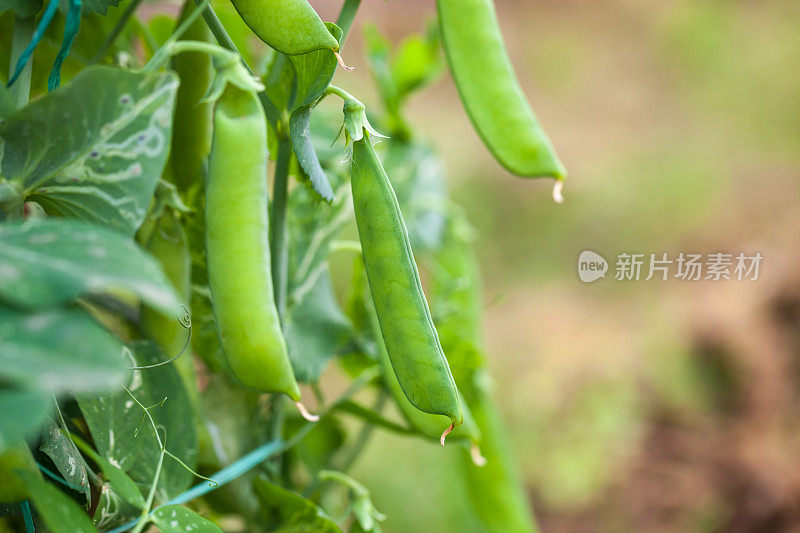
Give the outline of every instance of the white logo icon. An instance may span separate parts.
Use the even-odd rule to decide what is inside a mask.
[[[608,269],[608,262],[600,255],[590,250],[586,250],[580,253],[578,260],[578,274],[581,281],[588,283],[593,282],[604,277]]]

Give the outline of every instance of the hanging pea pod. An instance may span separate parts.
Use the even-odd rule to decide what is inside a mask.
[[[196,401],[198,394],[195,369],[189,347],[191,321],[187,306],[191,295],[191,262],[186,233],[177,216],[172,209],[166,209],[162,216],[156,219],[147,220],[140,229],[137,237],[144,247],[160,264],[169,280],[176,290],[184,307],[175,310],[176,316],[165,316],[158,311],[146,305],[142,307],[140,323],[143,332],[160,346],[168,358],[177,357],[174,363],[180,374],[192,399]]]
[[[330,33],[312,6],[305,0],[231,0],[234,6],[243,20],[261,40],[274,49],[288,55],[302,54],[317,50],[326,49],[338,52],[339,44],[335,37]]]
[[[455,378],[468,406],[481,435],[481,452],[485,460],[485,466],[477,467],[471,454],[462,453],[460,465],[469,498],[487,533],[531,533],[536,531],[536,524],[516,466],[506,430],[492,399],[486,390],[487,380],[481,328],[482,306],[479,265],[473,248],[471,230],[461,211],[454,209],[450,214],[441,245],[429,262],[432,280],[431,300],[442,345],[447,352]]]
[[[456,386],[436,332],[421,285],[405,225],[391,184],[373,149],[366,128],[361,128],[352,145],[351,185],[356,218],[370,290],[384,341],[394,373],[405,395],[413,406],[426,413],[444,415],[452,422],[443,435],[464,421]]]
[[[170,157],[170,166],[173,178],[179,190],[186,191],[190,186],[203,184],[204,166],[211,148],[213,128],[213,103],[203,100],[214,78],[214,67],[210,55],[202,52],[187,52],[174,56],[171,67],[179,74],[180,84],[176,95]],[[213,42],[213,37],[205,21],[201,18],[190,25],[182,35],[182,39],[206,42]],[[195,0],[186,0],[180,16],[176,24],[176,28],[197,9]]]
[[[414,407],[405,395],[396,375],[393,370],[385,344],[382,337],[379,323],[373,308],[370,304],[368,312],[371,317],[372,327],[376,337],[381,369],[385,384],[392,396],[401,413],[410,425],[423,436],[435,440],[441,439],[441,445],[445,444],[441,433],[443,428],[450,422],[446,416],[426,413]],[[482,464],[482,458],[478,449],[481,438],[480,430],[474,420],[468,407],[459,393],[459,401],[463,414],[463,423],[457,427],[447,436],[449,440],[458,442],[463,441],[470,446],[470,455],[477,464]]]
[[[477,467],[470,454],[463,453],[461,462],[467,489],[474,507],[488,533],[534,533],[538,530],[527,495],[519,475],[519,469],[515,463],[504,425],[490,397],[484,393],[471,402],[473,415],[482,433],[481,451],[485,459],[484,466]]]
[[[229,85],[216,105],[214,116],[214,136],[209,165],[209,175],[206,190],[206,235],[208,275],[214,313],[223,350],[235,375],[246,385],[264,392],[283,392],[299,403],[300,393],[289,359],[274,301],[270,264],[267,180],[267,127],[262,107],[256,95]]]
[[[526,177],[549,176],[562,181],[566,175],[566,170],[556,154],[549,139],[541,127],[518,81],[505,48],[492,0],[436,0],[443,43],[451,72],[463,105],[480,137],[499,163],[513,174]]]

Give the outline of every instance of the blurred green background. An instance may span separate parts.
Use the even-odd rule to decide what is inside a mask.
[[[533,505],[544,531],[780,531],[800,527],[800,277],[798,244],[800,165],[800,30],[800,3],[793,1],[672,0],[666,1],[496,0],[499,17],[520,80],[570,172],[563,206],[552,203],[549,180],[520,180],[509,175],[493,161],[469,125],[449,77],[413,98],[409,118],[443,152],[454,197],[466,207],[477,232],[484,279],[486,330],[497,397],[511,433]],[[452,477],[454,450],[377,432],[355,472],[372,489],[378,508],[389,516],[385,531],[471,531],[460,488]],[[613,281],[613,262],[619,253],[761,253],[764,257],[758,281]],[[361,24],[370,20],[395,41],[418,29],[434,11],[433,1],[364,1],[344,57],[358,68],[354,74],[338,73],[334,82],[378,106],[362,55]],[[588,285],[577,279],[576,259],[584,248],[600,252],[612,263],[608,278]],[[339,6],[316,2],[324,18],[333,19]]]

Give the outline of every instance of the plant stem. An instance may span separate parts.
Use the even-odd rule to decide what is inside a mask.
[[[10,57],[9,78],[10,78],[22,53],[25,49],[32,38],[35,30],[36,22],[34,16],[23,18],[15,15],[14,20],[13,32]],[[27,105],[29,99],[33,58],[27,63],[11,89],[13,96],[13,100],[16,108],[19,109]]]
[[[287,244],[288,228],[286,216],[287,212],[288,168],[291,149],[287,141],[279,142],[274,175],[272,205],[270,211],[270,247],[274,297],[279,320],[282,328],[285,332],[285,322],[288,276],[288,248]],[[282,439],[285,419],[283,395],[274,395],[271,425],[271,438],[275,440]],[[281,456],[277,456],[274,460],[278,471],[280,471]]]
[[[215,38],[221,46],[235,52],[239,53],[235,44],[225,29],[220,20],[211,6],[207,5],[202,15],[207,25]],[[202,0],[195,0],[196,5],[199,6],[202,4]]]
[[[108,35],[100,48],[92,58],[90,64],[96,63],[100,61],[112,46],[127,24],[129,20],[138,7],[142,0],[131,0],[114,27]]]
[[[339,97],[345,101],[352,100],[356,100],[352,95],[343,89],[332,84],[327,87],[325,91],[325,95],[335,95]]]
[[[339,468],[337,470],[341,472],[347,472],[361,455],[364,448],[368,442],[375,428],[373,424],[365,422],[355,442]],[[379,414],[381,413],[388,397],[385,390],[381,390],[373,406],[373,410]]]
[[[287,217],[288,168],[291,149],[288,142],[279,142],[274,178],[270,225],[271,237],[271,261],[274,295],[279,318],[281,325],[285,327],[286,301],[288,277],[288,248],[287,244],[288,230]]]
[[[207,483],[196,485],[178,496],[161,505],[182,504],[207,494],[236,479],[262,462],[286,451],[304,439],[310,431],[316,427],[316,422],[306,422],[288,441],[273,441],[260,447],[224,468],[212,476],[216,484],[212,486]],[[319,416],[323,417],[332,412],[338,405],[347,400],[378,376],[379,372],[374,367],[364,371],[339,398],[327,407]],[[121,533],[145,521],[151,515],[149,514],[144,518],[138,518],[131,521],[110,531],[109,533]],[[155,511],[158,507],[150,512]]]
[[[150,514],[152,505],[159,480],[163,464],[165,453],[164,447],[162,447],[156,469],[153,482],[150,489],[144,510],[142,512],[141,518],[134,529],[132,533],[140,533],[148,523],[148,518]]]
[[[338,17],[336,23],[343,31],[340,47],[343,46],[350,30],[354,19],[361,2],[361,0],[345,0]]]
[[[206,23],[219,45],[238,54],[243,64],[249,73],[253,74],[253,71],[244,59],[230,36],[227,32],[210,4],[207,4],[202,14]],[[270,123],[276,124],[280,118],[280,113],[273,103],[267,97],[263,91],[258,94],[266,115]],[[194,0],[198,6],[202,5],[204,0]]]

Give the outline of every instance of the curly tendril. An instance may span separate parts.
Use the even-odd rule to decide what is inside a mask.
[[[192,328],[191,317],[188,309],[185,305],[181,304],[180,307],[182,314],[175,314],[181,326],[188,330],[187,338],[181,351],[176,355],[167,360],[149,365],[137,366],[129,367],[133,370],[140,370],[153,368],[163,366],[172,363],[187,351],[192,337]]]

